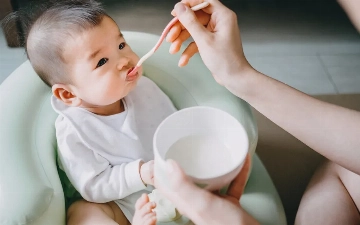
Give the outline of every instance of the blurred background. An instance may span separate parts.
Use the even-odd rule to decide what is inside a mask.
[[[360,49],[360,37],[342,10],[335,1],[275,1],[268,0],[256,1],[251,0],[243,1],[234,1],[226,0],[225,4],[237,13],[245,52],[248,59],[255,68],[266,74],[282,81],[304,92],[313,94],[360,93],[360,76],[357,75]],[[171,18],[170,12],[176,1],[122,1],[125,3],[118,3],[109,8],[109,12],[118,22],[121,29],[130,30],[139,30],[159,34]]]
[[[336,1],[332,0],[224,0],[223,3],[237,13],[245,54],[250,63],[258,70],[293,87],[322,100],[355,109],[360,111],[360,36]],[[259,139],[257,152],[267,168],[275,184],[283,202],[289,224],[293,224],[299,202],[308,182],[314,171],[323,158],[254,110],[258,122],[259,132]],[[177,1],[173,0],[103,0],[107,13],[119,24],[121,30],[140,31],[160,35],[163,29],[172,18],[170,13]],[[12,48],[7,45],[16,45],[16,33],[10,32],[6,39],[3,30],[0,30],[0,83],[17,67],[26,60],[23,48]],[[23,7],[32,1],[18,0],[0,0],[0,20],[5,15],[15,9]]]
[[[310,94],[360,93],[360,77],[357,73],[359,67],[358,62],[360,58],[360,37],[337,2],[333,0],[314,0],[310,1],[298,0],[224,0],[222,2],[237,13],[245,53],[249,61],[255,68],[300,90]],[[108,12],[116,21],[122,30],[142,31],[160,35],[163,29],[173,16],[169,14],[177,0],[155,0],[151,1],[141,0],[102,0]],[[11,49],[6,46],[3,33],[0,33],[0,51],[1,57],[0,82],[15,68],[24,60],[22,49]],[[32,2],[31,0],[0,0],[1,11],[3,15],[10,10],[11,6],[6,7],[6,1],[11,4],[13,8],[20,8]]]

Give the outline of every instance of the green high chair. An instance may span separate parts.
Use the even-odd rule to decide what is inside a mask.
[[[62,183],[66,185],[66,180],[61,181],[56,162],[56,152],[57,148],[54,123],[57,115],[50,106],[51,89],[44,84],[33,70],[30,63],[26,61],[11,74],[0,86],[0,225],[6,225],[25,224],[30,225],[64,225],[66,220],[66,211],[64,193]],[[217,84],[199,56],[195,55],[190,61],[188,66],[180,69],[177,65],[179,55],[170,55],[168,51],[170,44],[164,43],[155,54],[144,63],[144,75],[153,80],[170,98],[178,109],[199,105],[215,107],[228,112],[242,123],[248,133],[250,146],[249,151],[253,158],[252,170],[245,191],[240,201],[243,207],[262,224],[275,225],[286,225],[286,220],[284,210],[276,189],[268,173],[255,152],[258,136],[256,123],[249,104],[233,95],[223,87]],[[149,51],[157,41],[159,36],[145,33],[133,32],[123,32],[125,38],[132,48],[140,57]]]

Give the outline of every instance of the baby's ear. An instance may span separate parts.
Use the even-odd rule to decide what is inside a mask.
[[[54,96],[65,104],[69,106],[80,106],[82,100],[73,93],[68,85],[60,84],[54,84],[52,87],[52,92]]]

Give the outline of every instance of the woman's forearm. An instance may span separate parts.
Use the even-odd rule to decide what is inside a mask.
[[[359,15],[360,8],[360,4],[359,0],[338,0],[339,3],[344,10],[347,14],[349,18],[357,30],[360,32],[360,13]]]
[[[231,91],[245,100],[261,113],[268,118],[298,139],[316,151],[344,167],[360,175],[360,112],[323,102],[307,95],[293,88],[256,71],[251,71],[250,74],[238,76],[240,78],[244,78],[248,81],[239,81],[241,87],[236,88],[237,91]]]

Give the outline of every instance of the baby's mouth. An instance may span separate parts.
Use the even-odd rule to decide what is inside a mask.
[[[132,71],[133,71],[135,67],[133,67],[128,70],[127,74],[128,76],[131,72]]]
[[[132,67],[132,68],[128,70],[126,78],[127,81],[132,81],[136,79],[137,79],[138,75],[138,71],[135,70],[134,72],[135,67]]]

